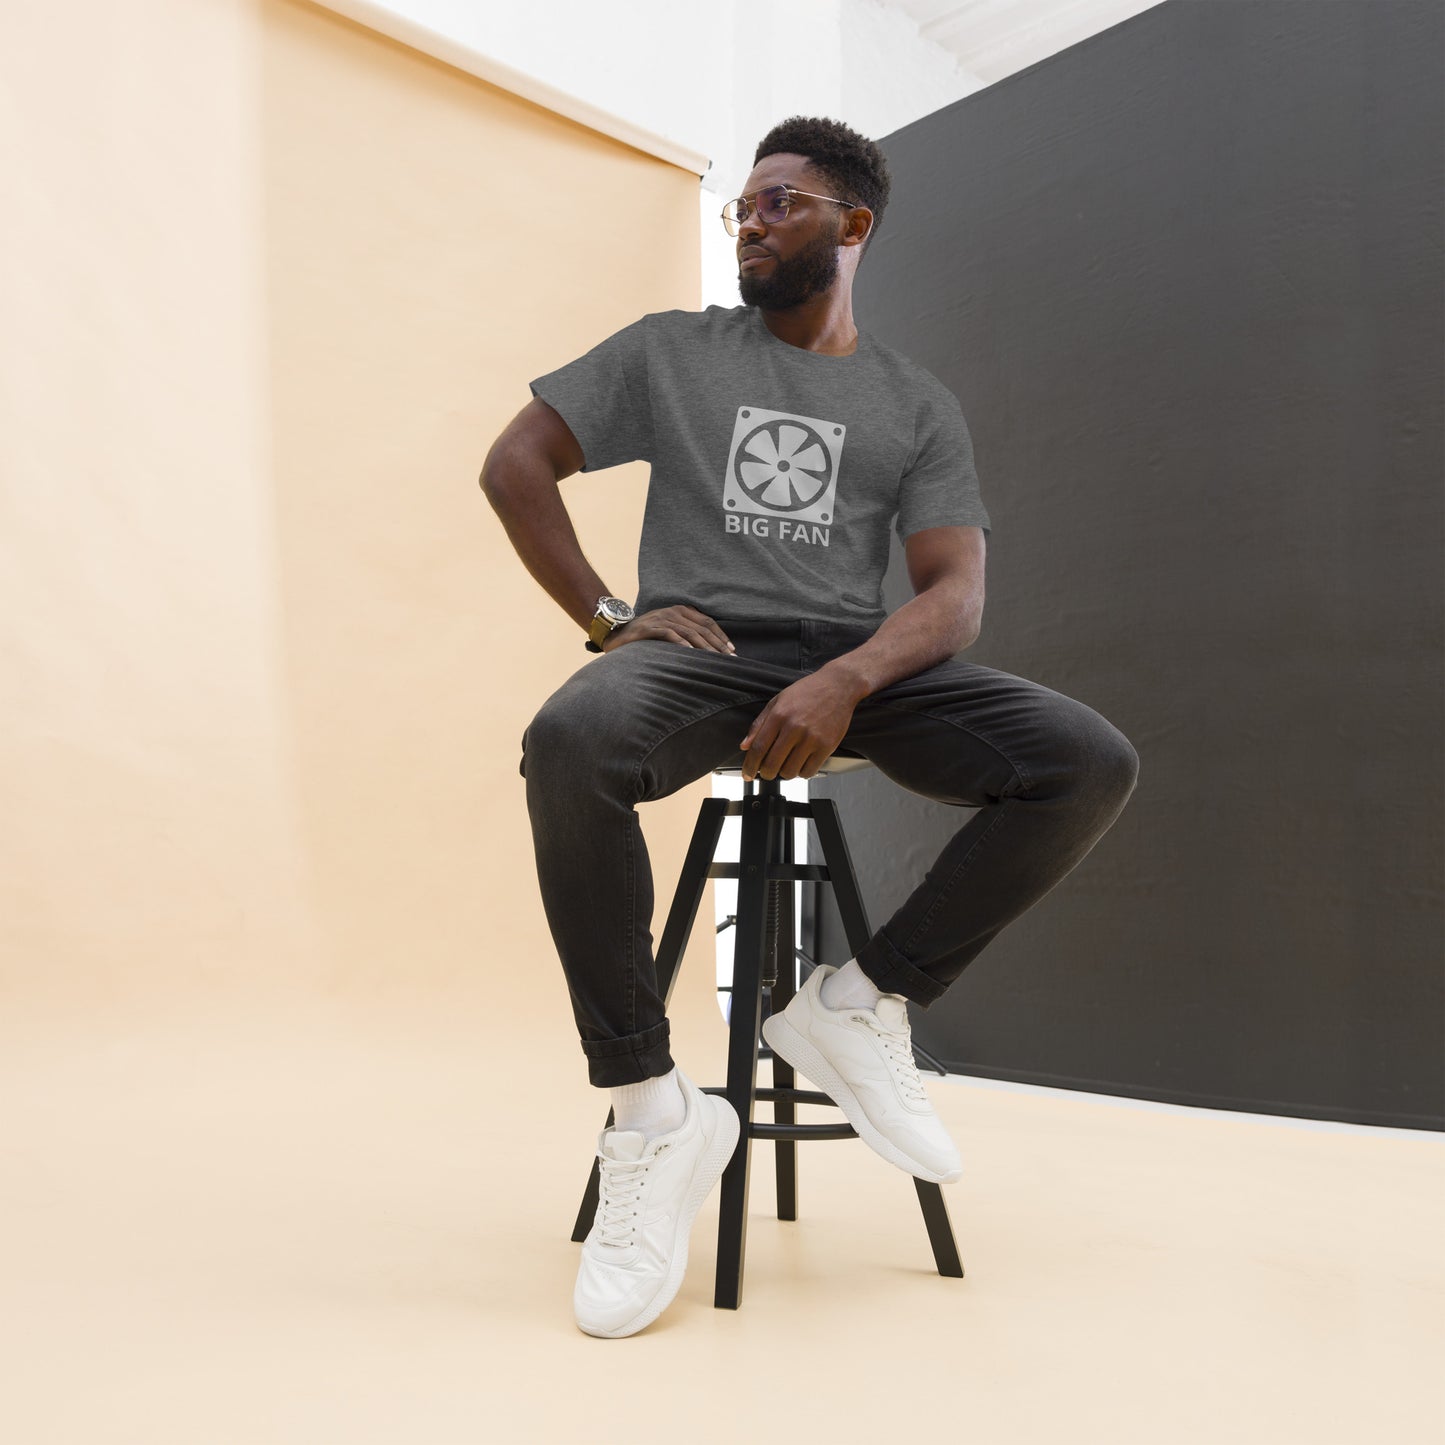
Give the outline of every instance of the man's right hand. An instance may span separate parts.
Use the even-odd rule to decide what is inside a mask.
[[[526,568],[567,614],[586,630],[594,613],[595,599],[610,594],[605,583],[583,555],[557,483],[580,470],[585,460],[580,444],[560,414],[536,396],[517,415],[490,449],[479,480]],[[651,611],[616,629],[601,645],[604,652],[631,641],[655,639],[732,656],[736,651],[720,626],[711,618],[689,606],[679,605]]]
[[[699,611],[686,605],[677,605],[650,611],[615,629],[601,646],[604,653],[631,642],[642,640],[664,640],[688,647],[714,651],[727,655],[735,655],[735,648],[717,622]]]

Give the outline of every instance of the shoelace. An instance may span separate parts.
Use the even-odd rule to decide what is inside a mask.
[[[875,1016],[860,1014],[854,1016],[856,1021],[867,1023],[875,1032],[883,1043],[895,1080],[908,1103],[928,1105],[928,1097],[921,1080],[913,1054],[910,1031],[888,1031]]]
[[[600,1172],[600,1199],[597,1217],[599,1243],[616,1248],[626,1248],[631,1245],[640,1219],[640,1203],[644,1180],[652,1160],[613,1160],[602,1154],[599,1158]]]

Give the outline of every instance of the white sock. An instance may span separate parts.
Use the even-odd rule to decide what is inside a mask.
[[[648,1079],[636,1084],[614,1087],[610,1091],[614,1116],[614,1126],[617,1130],[641,1132],[647,1140],[672,1132],[681,1126],[686,1116],[686,1103],[675,1068],[666,1074]]]
[[[855,958],[824,980],[820,995],[822,1003],[830,1009],[842,1009],[852,1007],[874,1009],[883,994],[861,969]]]

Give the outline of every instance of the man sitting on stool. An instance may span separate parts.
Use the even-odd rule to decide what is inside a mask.
[[[867,758],[898,784],[930,799],[977,808],[912,894],[843,969],[820,967],[763,1032],[771,1049],[834,1099],[862,1138],[891,1163],[927,1181],[956,1180],[961,1160],[929,1103],[913,1062],[906,1003],[933,1004],[1002,928],[1045,895],[1082,860],[1122,810],[1135,784],[1139,759],[1125,737],[1092,709],[1035,683],[959,659],[981,629],[987,531],[968,430],[956,399],[927,371],[855,328],[850,297],[855,271],[886,208],[890,179],[881,149],[838,121],[793,117],[763,138],[742,194],[722,214],[739,252],[741,307],[649,314],[530,386],[534,397],[490,448],[481,482],[527,569],[586,634],[592,659],[545,703],[525,733],[523,765],[542,896],[566,978],[592,1084],[609,1089],[616,1122],[599,1139],[600,1199],[573,1295],[577,1324],[590,1335],[629,1336],[651,1323],[674,1298],[684,1273],[690,1224],[735,1148],[740,1122],[726,1099],[702,1093],[674,1064],[651,952],[652,877],[634,805],[667,796],[741,754],[745,778],[808,778],[839,747]],[[581,552],[557,485],[562,478],[642,458],[651,462],[635,610],[615,597]],[[888,617],[881,599],[892,525],[902,540],[915,597]]]

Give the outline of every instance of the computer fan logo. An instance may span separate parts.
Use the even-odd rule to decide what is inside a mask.
[[[795,523],[832,524],[840,461],[846,430],[842,425],[813,418],[750,407],[738,408],[724,488],[724,505],[728,512],[785,519]]]

